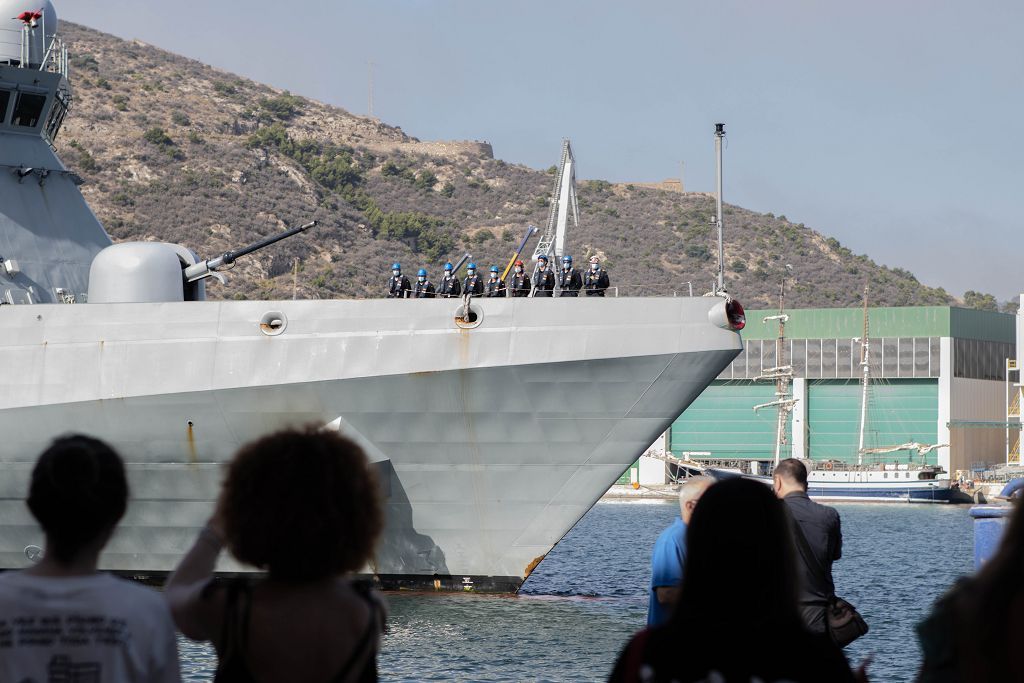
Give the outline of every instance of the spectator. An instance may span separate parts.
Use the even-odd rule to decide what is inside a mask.
[[[923,661],[917,680],[922,683],[944,683],[948,682],[981,683],[992,681],[1024,681],[1017,649],[1024,638],[1024,586],[1021,581],[1024,576],[1024,503],[1017,502],[998,549],[974,577],[963,579],[936,603],[930,616],[917,626],[918,636],[923,653]]]
[[[791,681],[795,683],[841,683],[855,680],[840,649],[826,637],[808,632],[797,609],[794,552],[786,507],[761,483],[737,477],[714,484],[704,493],[694,511],[687,532],[687,551],[680,593],[675,610],[666,625],[645,629],[633,637],[621,653],[609,679],[614,682],[658,681],[686,683],[700,681]]]
[[[376,680],[376,654],[383,625],[383,607],[372,592],[344,576],[367,566],[383,523],[377,482],[361,448],[342,436],[311,427],[304,430],[283,430],[244,446],[231,463],[213,516],[167,583],[165,591],[179,629],[189,638],[212,641],[218,654],[217,680],[253,680],[256,673],[261,681],[349,681]],[[236,579],[223,584],[213,582],[213,570],[223,546],[239,561],[266,571],[266,578],[256,580]]]
[[[832,574],[833,562],[841,559],[842,539],[839,513],[835,509],[811,501],[807,494],[807,468],[800,459],[789,458],[781,461],[775,468],[773,476],[773,487],[777,496],[785,502],[794,522],[793,532],[803,534],[806,544],[798,538],[794,538],[797,553],[798,597],[802,616],[809,629],[816,633],[825,633],[827,629],[826,609],[836,595]],[[813,556],[807,558],[807,549]]]
[[[656,541],[652,555],[652,573],[649,593],[648,626],[657,626],[666,622],[678,597],[686,551],[686,530],[698,501],[701,496],[714,481],[711,477],[698,476],[688,479],[680,488],[679,499],[680,516],[667,528],[662,532]]]
[[[0,641],[0,681],[10,681],[175,682],[180,680],[175,628],[163,597],[149,588],[97,571],[99,556],[126,510],[129,491],[122,459],[107,444],[87,436],[73,435],[56,439],[40,456],[32,472],[27,505],[45,534],[44,557],[32,568],[0,574],[0,619],[9,631]]]

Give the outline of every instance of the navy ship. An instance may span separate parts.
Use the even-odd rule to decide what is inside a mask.
[[[53,145],[73,101],[67,51],[58,34],[58,16],[49,0],[39,8],[4,0],[0,4],[0,298],[0,353],[6,361],[0,377],[0,453],[5,475],[0,481],[0,568],[23,568],[36,556],[44,538],[23,503],[35,457],[56,434],[81,431],[109,441],[126,460],[133,495],[127,515],[101,559],[102,568],[155,580],[173,568],[211,512],[224,464],[242,443],[286,425],[320,423],[361,442],[380,473],[388,521],[375,561],[365,569],[386,588],[515,591],[547,553],[625,470],[739,353],[742,307],[727,296],[652,298],[223,301],[207,299],[206,284],[220,267],[280,237],[205,261],[182,245],[152,242],[113,243],[79,192],[80,181],[56,156]],[[218,572],[247,571],[225,557]]]

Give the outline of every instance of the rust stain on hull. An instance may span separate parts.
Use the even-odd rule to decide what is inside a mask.
[[[196,464],[198,460],[196,449],[193,422],[190,420],[187,427],[187,440],[189,452],[189,462],[192,464]]]
[[[529,577],[532,572],[540,563],[547,555],[542,555],[533,559],[526,567],[524,571],[524,580]]]

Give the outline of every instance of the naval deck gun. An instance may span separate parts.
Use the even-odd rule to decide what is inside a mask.
[[[238,259],[305,231],[319,224],[315,220],[273,235],[241,248],[223,253],[211,259],[199,259],[195,253],[180,245],[157,242],[124,242],[107,247],[98,253],[90,268],[88,298],[88,303],[144,303],[206,300],[205,281],[209,276],[224,281],[221,271],[230,269]]]

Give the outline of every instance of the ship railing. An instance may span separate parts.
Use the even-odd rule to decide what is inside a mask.
[[[8,64],[22,68],[30,68],[68,76],[68,51],[65,43],[59,36],[53,35],[44,50],[34,52],[33,47],[46,38],[36,35],[35,31],[22,29],[0,29],[0,54],[8,55]],[[33,53],[37,56],[41,51],[43,55],[37,64],[33,59]],[[15,54],[19,55],[17,59],[10,57]]]
[[[65,43],[60,37],[54,36],[50,42],[39,70],[60,74],[68,78],[68,51]]]
[[[22,55],[24,52],[24,34],[22,30],[4,29],[0,29],[0,54],[17,54]]]

